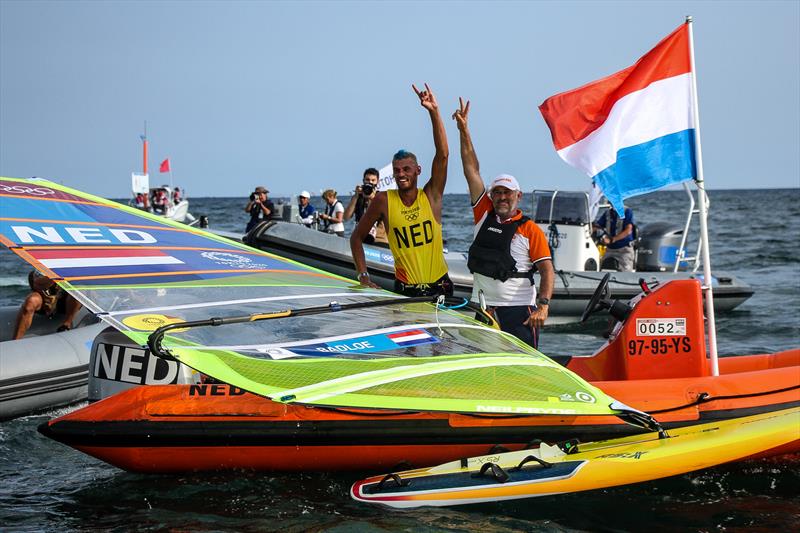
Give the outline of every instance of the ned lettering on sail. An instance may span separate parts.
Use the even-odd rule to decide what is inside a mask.
[[[102,227],[64,227],[63,230],[66,235],[61,234],[55,226],[43,226],[35,227],[29,226],[11,226],[11,228],[22,243],[31,244],[39,242],[46,243],[84,244],[99,243],[144,244],[157,242],[156,238],[144,231],[129,229],[114,229]]]

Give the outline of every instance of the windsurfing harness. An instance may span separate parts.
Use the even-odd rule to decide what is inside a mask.
[[[468,259],[468,267],[471,273],[477,273],[504,282],[510,278],[528,278],[533,285],[533,275],[535,268],[525,272],[517,272],[516,263],[510,252],[511,242],[519,227],[531,219],[527,216],[523,216],[517,220],[509,223],[500,223],[494,211],[490,211],[486,217],[469,250]]]

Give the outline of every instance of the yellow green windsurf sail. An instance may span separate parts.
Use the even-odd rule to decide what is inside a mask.
[[[611,408],[614,399],[510,335],[477,322],[465,314],[424,303],[403,300],[388,291],[361,288],[356,282],[273,255],[142,211],[43,180],[0,178],[0,241],[76,297],[85,306],[142,346],[153,331],[160,326],[245,316],[251,318],[215,327],[177,327],[169,331],[160,344],[177,360],[205,374],[276,401],[351,407],[489,413],[591,415],[624,414],[625,408]],[[295,310],[325,306],[330,311],[306,315]]]

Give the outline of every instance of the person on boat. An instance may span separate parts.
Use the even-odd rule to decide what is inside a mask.
[[[75,298],[65,292],[51,279],[35,271],[31,271],[28,277],[28,281],[31,291],[26,297],[17,315],[14,330],[13,340],[22,339],[32,324],[34,314],[39,313],[51,319],[56,313],[64,315],[61,325],[56,329],[56,333],[72,329],[74,318],[82,306]]]
[[[153,199],[153,211],[158,214],[165,214],[167,210],[168,199],[165,189],[158,189],[155,193]]]
[[[174,205],[178,205],[181,201],[182,194],[180,188],[176,186],[173,191],[172,194],[172,200],[174,204]]]
[[[548,317],[550,300],[554,286],[554,268],[546,236],[539,227],[518,208],[522,193],[515,177],[504,173],[495,177],[487,191],[479,171],[479,163],[471,138],[468,126],[469,103],[459,99],[460,107],[453,115],[460,133],[460,147],[463,170],[469,189],[475,223],[474,239],[468,253],[468,267],[474,276],[472,300],[479,303],[482,293],[488,311],[494,316],[503,331],[509,332],[535,348],[538,347],[539,331]],[[538,270],[541,279],[538,292],[533,275]]]
[[[136,194],[135,201],[135,207],[139,209],[144,209],[145,207],[145,195],[141,192]]]
[[[264,186],[258,186],[250,196],[249,200],[244,209],[250,216],[250,220],[247,225],[245,232],[248,233],[257,225],[262,221],[271,219],[275,210],[273,202],[267,198],[269,192]]]
[[[310,193],[304,189],[298,196],[299,210],[299,216],[302,224],[310,228],[314,221],[316,210],[310,202]]]
[[[413,86],[423,108],[427,110],[431,119],[435,149],[430,178],[423,188],[416,188],[421,169],[414,154],[401,149],[393,156],[392,167],[397,189],[377,192],[349,239],[359,282],[364,286],[377,287],[371,280],[367,271],[363,243],[364,238],[379,219],[384,223],[395,264],[395,291],[408,296],[420,296],[440,294],[452,295],[453,285],[447,273],[448,268],[444,259],[441,218],[443,193],[445,188],[449,153],[445,129],[435,96],[426,83],[422,91]]]
[[[354,193],[351,197],[350,201],[344,211],[343,220],[346,221],[354,217],[357,224],[367,209],[370,203],[374,198],[378,191],[379,173],[377,169],[370,167],[364,171],[362,179],[362,184],[355,187]],[[373,226],[365,237],[363,242],[366,244],[382,244],[388,246],[388,241],[383,223],[380,219]]]
[[[615,262],[616,270],[624,272],[632,272],[634,268],[634,226],[635,222],[632,210],[624,205],[624,214],[622,219],[613,207],[604,212],[593,224],[593,228],[604,232],[599,241],[607,247],[603,258],[603,265]]]
[[[323,230],[329,233],[335,234],[344,238],[344,226],[343,222],[344,208],[341,202],[337,201],[337,192],[333,189],[328,189],[323,192],[323,198],[325,202],[325,207],[324,212],[320,214],[320,218],[323,222]]]

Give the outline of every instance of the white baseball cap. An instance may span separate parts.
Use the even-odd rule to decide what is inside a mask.
[[[304,197],[308,199],[310,199],[311,196],[309,192],[305,190],[304,190],[300,192],[298,196],[300,197]]]
[[[501,174],[494,178],[489,189],[490,193],[495,187],[501,186],[513,191],[521,191],[519,184],[517,180],[514,176],[506,174]]]

